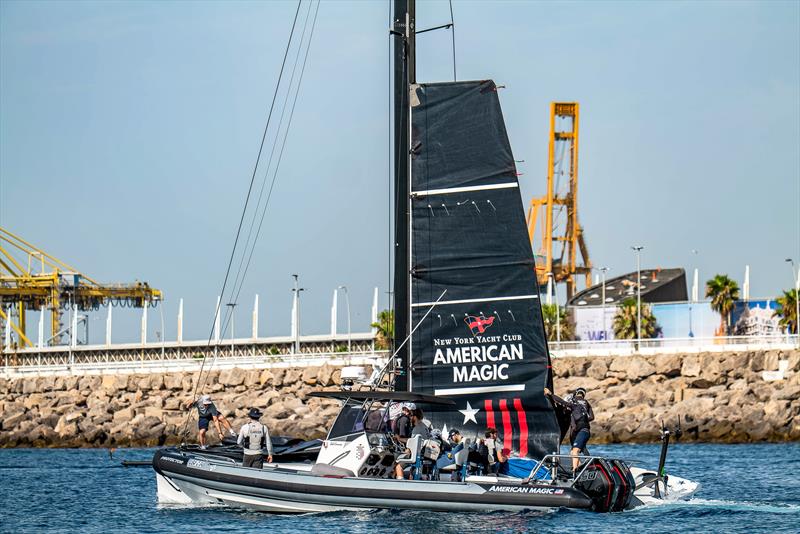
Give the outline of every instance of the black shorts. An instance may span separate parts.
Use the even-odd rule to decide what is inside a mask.
[[[572,442],[572,448],[575,448],[584,451],[588,442],[590,438],[590,431],[585,428],[580,430],[579,430],[571,440]]]
[[[259,469],[263,468],[263,454],[253,454],[255,455],[243,454],[243,467],[250,467]]]
[[[198,428],[201,430],[207,430],[212,419],[211,417],[205,418],[207,417],[200,417],[198,420]]]

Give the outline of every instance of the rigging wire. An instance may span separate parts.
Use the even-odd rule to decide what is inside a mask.
[[[318,0],[303,60],[297,85],[296,86],[293,101],[278,157],[273,173],[273,175],[259,223],[253,245],[251,249],[247,260],[242,278],[242,283],[236,291],[236,298],[238,298],[251,263],[256,244],[262,228],[277,178],[292,121],[300,90],[301,85],[305,70],[313,36],[320,4],[320,0]]]
[[[257,202],[255,207],[252,211],[252,219],[249,225],[247,237],[243,251],[239,263],[233,286],[233,292],[239,286],[240,280],[243,285],[242,269],[248,252],[251,248],[251,238],[256,221],[261,210],[261,205],[265,188],[270,171],[283,124],[288,101],[291,94],[299,58],[302,50],[307,28],[310,13],[313,2],[309,2],[307,11],[305,15],[305,19],[299,45],[295,56],[287,90],[283,102],[280,116],[278,124],[264,175],[262,180]],[[222,318],[226,326],[222,331],[226,332],[228,319],[227,314]],[[257,237],[252,243],[252,247],[256,247]],[[237,298],[233,300],[235,304],[238,300],[238,292]]]
[[[207,345],[210,346],[213,336],[216,322],[220,312],[220,308],[236,252],[242,228],[252,192],[254,183],[272,116],[274,106],[280,86],[286,62],[292,41],[302,0],[298,0],[289,37],[284,54],[268,115],[248,189],[238,226],[235,239],[226,270],[219,301],[217,304]],[[202,361],[197,383],[193,392],[193,399],[196,397],[205,364],[206,356],[204,356]],[[188,429],[189,416],[187,415],[181,436],[182,440]]]
[[[455,28],[453,12],[452,0],[449,0],[450,17],[451,21],[450,30],[451,28],[452,46],[453,68],[453,76],[454,82],[457,81],[456,70],[456,55],[455,32]]]
[[[238,289],[235,285],[231,292],[235,292],[234,302],[238,301],[258,240],[276,181],[293,116],[308,57],[319,8],[319,1],[318,1],[308,41],[306,45],[305,53],[298,82],[295,88],[294,96],[286,128],[283,132],[283,138],[277,161],[268,193],[261,215],[256,233],[249,254],[246,249],[244,253],[248,256]],[[300,44],[295,60],[295,68],[302,51],[304,38],[301,36]],[[227,330],[228,325],[232,319],[232,315],[227,314],[223,322],[223,331]],[[309,2],[309,7],[304,25],[303,35],[304,36],[313,2]],[[284,102],[284,113],[292,90],[291,81]],[[273,153],[280,136],[280,127],[274,140]],[[269,174],[269,165],[265,175],[265,182]],[[216,356],[212,361],[211,368],[215,362]]]

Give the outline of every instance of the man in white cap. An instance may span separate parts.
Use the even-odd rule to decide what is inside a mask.
[[[231,436],[236,437],[236,435],[227,419],[219,411],[214,404],[209,395],[203,395],[196,401],[190,402],[186,408],[196,407],[198,411],[198,438],[200,443],[201,449],[206,449],[205,435],[208,429],[210,421],[213,421],[218,433],[221,442],[223,438],[222,425],[226,427]]]

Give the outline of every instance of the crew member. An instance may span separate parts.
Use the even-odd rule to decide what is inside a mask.
[[[390,402],[389,407],[387,412],[389,428],[391,432],[397,434],[397,422],[399,418],[403,413],[403,409],[404,403],[398,402]]]
[[[267,448],[267,462],[271,464],[273,457],[273,449],[269,432],[267,427],[258,421],[264,414],[256,408],[251,408],[248,414],[251,421],[243,425],[238,436],[237,443],[243,447],[243,467],[263,468],[263,449]]]
[[[456,454],[462,450],[464,446],[463,437],[458,429],[451,429],[448,435],[448,440],[443,441],[442,451],[446,451],[436,460],[437,469],[441,470],[443,468],[456,463]],[[452,480],[456,481],[460,481],[461,477],[461,472],[462,466],[456,465]]]
[[[544,389],[544,395],[551,399],[554,404],[563,407],[570,415],[570,437],[573,474],[577,471],[580,462],[579,455],[582,453],[588,456],[588,451],[586,447],[591,435],[590,430],[590,422],[594,420],[594,415],[591,406],[585,398],[586,392],[585,388],[578,387],[573,394],[563,399],[555,395],[547,388]]]
[[[201,449],[206,449],[206,442],[205,437],[210,422],[213,422],[217,430],[220,441],[224,438],[221,425],[225,426],[229,432],[231,436],[235,437],[236,435],[227,419],[222,415],[214,404],[209,395],[203,395],[197,400],[187,403],[186,408],[196,407],[198,411],[198,438],[200,443]]]
[[[510,449],[506,448],[496,448],[496,462],[494,468],[496,474],[501,475],[509,475],[509,465],[508,461],[511,453]]]
[[[485,430],[485,437],[482,441],[478,451],[481,457],[481,462],[484,467],[484,473],[492,472],[496,473],[497,454],[498,444],[498,432],[496,428],[490,427]]]
[[[411,422],[411,411],[417,408],[414,403],[404,403],[402,407],[402,413],[398,418],[396,422],[396,436],[401,443],[405,444],[411,436],[412,425]]]
[[[412,428],[411,427],[410,437],[419,436],[422,441],[431,438],[431,432],[429,427],[423,423],[424,414],[422,409],[415,406],[411,403],[407,403],[414,407],[411,411],[410,421]],[[395,464],[395,477],[398,479],[404,479],[403,465],[399,464]],[[407,448],[402,457],[410,457],[411,453],[412,452]],[[398,427],[400,422],[398,419]],[[408,439],[405,440],[407,443]]]
[[[431,428],[425,424],[423,410],[420,408],[415,407],[411,412],[411,425],[412,423],[411,437],[419,435],[423,440],[431,438]]]

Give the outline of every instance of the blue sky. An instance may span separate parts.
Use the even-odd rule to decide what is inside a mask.
[[[751,295],[771,296],[792,282],[786,257],[800,258],[800,5],[796,2],[469,2],[454,0],[459,79],[492,78],[506,87],[501,96],[511,142],[520,165],[523,201],[544,192],[550,101],[581,102],[580,217],[594,264],[610,266],[615,276],[636,268],[630,244],[644,244],[643,266],[700,268],[703,280],[720,271],[741,281],[745,264],[751,264]],[[295,7],[295,2],[4,2],[0,3],[0,223],[97,279],[110,282],[145,280],[166,292],[167,338],[173,338],[177,298],[185,298],[187,339],[207,336]],[[237,331],[242,335],[255,292],[261,295],[261,332],[272,335],[289,333],[290,273],[300,273],[304,287],[303,332],[327,332],[331,294],[338,284],[350,287],[354,330],[366,330],[373,286],[381,287],[382,306],[388,305],[389,48],[387,2],[323,2],[292,126],[272,200],[237,313]],[[450,32],[441,30],[418,37],[418,79],[425,82],[451,78]],[[449,22],[448,2],[419,2],[418,27],[423,28]],[[120,314],[114,339],[136,339],[135,316]],[[103,330],[101,318],[92,323],[94,336]]]

